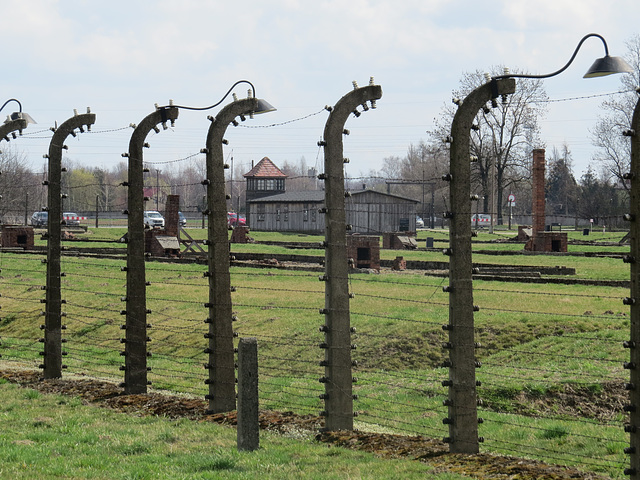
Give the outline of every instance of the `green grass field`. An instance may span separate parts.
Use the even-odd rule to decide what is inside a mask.
[[[629,381],[622,364],[628,354],[621,346],[629,331],[628,308],[620,302],[629,290],[613,287],[474,281],[474,302],[481,307],[475,316],[478,360],[483,363],[477,374],[483,385],[477,390],[484,401],[480,434],[486,438],[482,451],[545,459],[549,463],[569,464],[621,479],[626,460],[623,449],[629,442],[622,428],[625,416],[613,410],[607,418],[578,410],[565,411],[552,401],[568,389],[584,393],[583,403],[595,399],[604,387]],[[441,327],[448,322],[448,296],[442,290],[448,279],[408,272],[396,273],[385,271],[378,275],[354,274],[350,278],[352,324],[355,328],[353,357],[356,361],[358,429],[442,438],[448,431],[441,421],[448,413],[442,403],[448,393],[441,385],[448,372],[438,366],[448,357],[442,346],[447,334]],[[324,337],[317,329],[323,323],[324,287],[317,273],[233,267],[232,276],[234,309],[239,319],[233,325],[239,336],[259,338],[261,408],[316,414],[323,409],[320,359],[324,356],[318,346]],[[152,353],[150,378],[155,388],[201,396],[206,393],[204,363],[207,280],[203,277],[204,265],[147,262],[147,279],[151,283],[147,290]],[[121,381],[122,297],[125,291],[124,260],[64,256],[62,262],[65,305],[68,371]],[[40,255],[0,254],[2,277],[1,361],[13,366],[37,367],[39,344],[45,266]],[[563,256],[506,256],[474,255],[474,262],[574,266],[579,278],[628,280],[628,266],[618,259]],[[444,261],[440,252],[414,251],[383,251],[384,257]],[[254,244],[241,246],[248,251],[288,251],[285,247]],[[272,241],[305,241],[303,237],[268,235]],[[118,236],[121,232],[99,229],[100,236]]]
[[[261,432],[260,449],[252,452],[239,452],[236,448],[236,429],[215,424],[157,417],[138,417],[85,405],[78,399],[58,395],[42,394],[38,391],[0,382],[0,417],[2,421],[0,477],[13,480],[94,479],[122,480],[137,479],[191,479],[196,480],[223,479],[300,479],[389,478],[432,478],[438,480],[453,480],[471,477],[447,473],[437,473],[429,466],[416,461],[383,459],[367,453],[337,448],[293,436],[287,437],[266,432]]]

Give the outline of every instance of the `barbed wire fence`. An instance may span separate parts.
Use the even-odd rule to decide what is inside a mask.
[[[621,348],[629,323],[627,311],[620,306],[621,291],[563,289],[513,288],[475,280],[474,290],[479,309],[475,314],[474,332],[478,370],[482,448],[492,452],[533,456],[551,462],[580,464],[595,471],[614,472],[625,468],[624,447],[629,444],[622,428],[626,418],[622,405],[607,402],[607,391],[620,387],[628,376],[625,370],[626,352]],[[352,272],[347,277],[350,307],[351,348],[353,360],[355,427],[391,433],[444,437],[448,436],[447,393],[448,344],[446,319],[449,302],[445,279],[426,276],[405,278]],[[260,345],[260,407],[311,415],[327,411],[325,386],[317,380],[326,377],[323,361],[325,291],[317,273],[265,271],[236,267],[231,271],[235,334],[256,337]],[[203,309],[209,286],[202,264],[145,263],[148,285],[145,307],[149,311],[150,339],[149,380],[155,388],[202,397],[208,394],[205,369],[208,327]],[[65,374],[89,375],[110,380],[122,379],[122,316],[126,279],[124,254],[111,259],[75,256],[69,249],[61,251],[64,332]],[[47,288],[44,256],[4,252],[1,256],[3,282],[2,363],[38,368],[41,364],[42,287]],[[561,408],[563,398],[577,392],[583,397],[570,414]],[[274,329],[282,316],[290,319],[287,332]],[[606,415],[589,403],[601,399],[610,413]],[[566,454],[559,454],[558,445],[562,444]],[[472,212],[462,212],[468,219]]]

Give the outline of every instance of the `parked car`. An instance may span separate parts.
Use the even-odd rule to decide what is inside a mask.
[[[186,226],[187,222],[187,220],[184,214],[180,211],[178,212],[179,220],[179,225],[182,227]]]
[[[165,224],[165,220],[163,216],[157,211],[144,211],[144,224],[151,228],[164,228]]]
[[[416,228],[424,228],[424,222],[422,218],[418,216],[416,216]]]
[[[246,217],[235,212],[228,212],[227,215],[227,220],[228,226],[233,227],[240,225],[238,226],[245,226],[246,224]]]
[[[30,222],[32,226],[38,228],[47,227],[48,223],[48,211],[40,211],[38,212],[34,212],[31,217]]]
[[[80,220],[78,214],[73,212],[65,212],[64,211],[63,216],[64,225],[69,226],[79,226],[80,224]]]

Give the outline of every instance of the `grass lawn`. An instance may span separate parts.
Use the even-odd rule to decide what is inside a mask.
[[[239,452],[236,447],[236,429],[215,424],[158,417],[137,417],[82,404],[78,398],[46,394],[0,382],[0,418],[2,422],[0,477],[13,480],[84,479],[126,480],[135,479],[288,479],[401,478],[431,478],[439,480],[452,480],[472,477],[448,473],[437,473],[429,466],[416,461],[381,459],[371,454],[317,444],[310,440],[261,432],[260,449],[253,452]]]
[[[483,386],[477,390],[483,400],[481,434],[487,438],[482,451],[522,455],[573,465],[618,477],[626,462],[622,449],[629,444],[623,431],[624,416],[613,408],[606,420],[583,413],[549,409],[539,402],[559,396],[568,388],[585,393],[584,402],[593,401],[606,385],[628,382],[628,373],[621,367],[629,353],[621,347],[629,331],[628,308],[621,303],[629,290],[612,287],[474,281],[474,302],[481,308],[475,315],[476,356],[483,366],[476,373]],[[448,372],[438,366],[448,357],[442,345],[448,338],[442,327],[449,319],[448,295],[441,290],[449,280],[411,272],[393,273],[386,271],[378,275],[350,274],[352,338],[352,358],[358,362],[354,392],[358,394],[356,423],[362,430],[426,435],[437,439],[447,435],[445,400],[448,392],[441,384]],[[318,345],[324,338],[317,328],[323,323],[324,285],[315,272],[244,268],[231,268],[237,335],[259,338],[261,408],[317,415],[324,405],[319,396],[324,390],[318,379],[325,370],[318,363],[324,355]],[[149,374],[155,388],[202,396],[207,392],[204,382],[206,300],[208,293],[205,265],[147,262],[147,287],[153,371]],[[64,305],[69,371],[120,380],[123,295],[125,291],[124,259],[62,258]],[[34,367],[39,364],[39,344],[45,266],[40,255],[0,254],[2,319],[0,323],[2,361]],[[536,255],[499,256],[474,254],[474,262],[573,266],[581,278],[628,280],[629,267],[619,259]],[[415,251],[383,251],[384,256],[421,260],[446,260],[439,252]],[[240,246],[247,251],[273,252],[288,251],[285,247],[252,244]],[[242,464],[243,455],[236,455],[234,465]],[[345,475],[366,478],[362,471]],[[322,255],[321,249],[309,254]]]

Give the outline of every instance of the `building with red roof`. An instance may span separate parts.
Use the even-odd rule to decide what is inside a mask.
[[[243,175],[246,179],[246,202],[268,196],[285,193],[285,182],[287,175],[280,170],[268,157],[264,157],[247,173]]]

